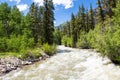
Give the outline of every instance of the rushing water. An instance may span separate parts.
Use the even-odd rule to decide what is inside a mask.
[[[104,58],[104,59],[99,56],[99,54],[94,51],[88,50],[84,50],[74,49],[62,46],[59,46],[58,49],[58,54],[45,61],[36,63],[34,65],[30,65],[25,67],[21,70],[17,70],[13,71],[6,75],[1,77],[1,80],[120,80],[120,67],[118,66],[113,65],[115,64],[110,63],[110,60],[106,58]]]

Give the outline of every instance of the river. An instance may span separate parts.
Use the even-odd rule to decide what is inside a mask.
[[[44,61],[35,63],[35,64],[24,67],[23,69],[15,70],[1,77],[0,80],[120,80],[120,66],[117,66],[111,63],[111,62],[108,58],[104,58],[100,57],[99,53],[96,52],[92,50],[80,49],[75,49],[67,47],[62,46],[58,46],[58,50],[57,54],[48,59]]]

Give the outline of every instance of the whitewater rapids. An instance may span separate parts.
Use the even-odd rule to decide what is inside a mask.
[[[117,66],[112,63],[111,62],[108,58],[104,58],[100,57],[100,54],[92,50],[80,49],[75,49],[67,47],[62,46],[58,46],[58,50],[57,54],[50,58],[44,61],[35,63],[35,64],[24,67],[21,71],[21,69],[13,71],[3,76],[1,76],[0,80],[120,80],[120,66]]]

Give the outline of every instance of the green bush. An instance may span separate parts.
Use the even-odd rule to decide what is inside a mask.
[[[77,47],[84,48],[93,48],[100,52],[102,56],[108,56],[112,61],[116,63],[120,63],[120,31],[119,26],[115,27],[117,26],[112,27],[114,26],[110,27],[112,26],[105,26],[104,28],[99,25],[97,25],[94,30],[92,30],[87,33],[81,32],[80,37],[80,38],[77,43]]]
[[[7,41],[7,38],[5,37],[1,38],[0,39],[0,51],[2,52],[6,51],[7,47],[7,43],[6,45]]]
[[[50,45],[47,43],[45,44],[43,44],[42,49],[46,54],[50,55],[50,56],[55,54],[57,50],[57,49],[56,45]]]
[[[60,31],[56,30],[54,32],[54,43],[60,45],[61,45],[61,35]]]
[[[84,49],[86,49],[90,48],[90,45],[88,39],[87,40],[88,34],[84,32],[81,32],[80,37],[78,40],[77,45],[77,47]]]
[[[32,59],[38,58],[42,56],[41,53],[41,49],[39,48],[34,48],[36,49],[32,49],[24,50],[20,52],[21,54],[20,53],[21,57],[20,58],[24,60],[25,59],[29,57]]]
[[[106,54],[112,61],[116,63],[120,63],[120,30],[119,29],[113,30],[115,29],[112,28],[108,29],[108,30],[104,38],[104,42],[105,42],[103,45],[104,48],[102,49],[105,56]],[[113,31],[114,31],[114,32],[113,33]]]
[[[34,39],[32,38],[28,38],[24,35],[20,36],[19,34],[19,36],[11,35],[10,38],[5,38],[7,37],[0,38],[0,51],[3,52],[10,52],[8,51],[13,52],[20,52],[21,50],[25,50],[29,48],[32,48],[34,44]]]
[[[15,35],[11,35],[9,39],[7,39],[7,46],[6,44],[7,48],[7,51],[11,51],[15,52],[19,51],[20,46],[21,44],[20,45],[21,39],[21,37],[16,37]]]
[[[32,38],[27,38],[27,37],[23,35],[22,37],[21,35],[21,37],[20,41],[21,39],[20,44],[20,50],[25,50],[31,48],[33,48],[34,44],[34,39]]]
[[[71,47],[72,45],[72,38],[71,37],[63,36],[62,40],[62,44],[66,46]]]
[[[67,41],[67,45],[68,47],[72,47],[72,38],[69,38],[68,36]]]
[[[120,63],[120,31],[119,27],[113,26],[115,27],[111,26],[113,27],[109,26],[105,26],[104,29],[104,31],[100,30],[102,29],[100,25],[98,25],[94,30],[89,32],[86,37],[87,37],[87,40],[91,47],[97,49],[99,52],[100,50],[101,55],[104,56],[108,56],[112,61],[116,63]],[[85,41],[84,37],[83,40],[80,41]]]

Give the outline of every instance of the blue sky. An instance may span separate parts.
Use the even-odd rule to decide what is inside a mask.
[[[91,3],[94,9],[95,8],[98,6],[96,4],[97,0],[53,0],[55,8],[54,12],[55,18],[57,20],[54,21],[56,26],[66,21],[69,21],[71,16],[71,12],[72,13],[76,14],[78,10],[78,7],[82,5],[82,4],[86,7],[84,8],[88,8],[88,10]],[[39,5],[43,5],[43,0],[0,0],[0,4],[2,2],[7,2],[10,6],[17,5],[17,6],[22,13],[26,14],[27,13],[32,2],[34,2],[38,4]]]

